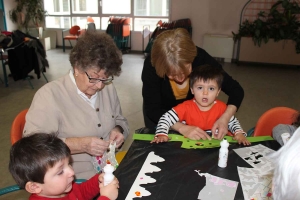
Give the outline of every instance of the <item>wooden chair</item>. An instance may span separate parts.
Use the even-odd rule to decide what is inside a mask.
[[[295,110],[291,108],[285,107],[275,107],[273,108],[268,110],[264,113],[262,115],[258,120],[256,125],[254,128],[253,132],[253,136],[272,136],[272,131],[275,126],[279,124],[291,124],[293,123],[298,112]]]
[[[63,52],[65,52],[65,40],[68,40],[70,44],[71,47],[73,47],[71,41],[72,40],[78,40],[78,39],[80,32],[80,27],[78,25],[74,25],[76,26],[72,26],[70,29],[66,29],[62,31],[62,35],[63,47]],[[66,32],[69,31],[69,35],[66,35],[65,37],[64,33]]]

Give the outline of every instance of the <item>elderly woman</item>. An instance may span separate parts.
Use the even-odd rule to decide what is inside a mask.
[[[116,141],[117,147],[120,147],[129,133],[128,122],[122,115],[120,104],[115,87],[112,82],[115,76],[119,75],[121,71],[122,59],[122,55],[120,51],[116,46],[112,38],[108,35],[95,32],[86,32],[78,41],[76,45],[72,50],[69,58],[72,68],[69,73],[57,80],[50,82],[37,91],[35,95],[29,110],[26,116],[26,123],[23,132],[23,136],[30,134],[39,132],[54,133],[67,144],[71,151],[73,160],[73,167],[77,178],[82,178],[87,179],[93,176],[96,172],[91,161],[91,156],[101,156],[108,148],[110,141]]]

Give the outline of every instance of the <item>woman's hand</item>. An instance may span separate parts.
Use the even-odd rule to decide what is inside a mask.
[[[85,142],[83,142],[83,147],[85,152],[91,155],[95,156],[99,156],[103,155],[106,150],[107,152],[107,150],[109,146],[109,141],[105,141],[97,137],[85,137]]]
[[[236,106],[232,105],[228,105],[226,110],[223,114],[214,124],[211,130],[212,130],[213,137],[216,139],[222,140],[224,137],[228,132],[228,124],[230,120],[230,119],[235,113],[237,109]]]
[[[113,128],[110,134],[109,139],[111,142],[114,141],[116,142],[116,148],[120,147],[124,141],[124,136],[120,131],[118,128],[114,128],[114,130]]]
[[[70,149],[71,150],[71,154],[86,153],[87,153],[94,156],[101,156],[108,149],[109,145],[109,141],[105,141],[97,137],[92,136],[90,137],[78,137],[66,138],[65,142]]]
[[[220,117],[214,124],[212,130],[213,137],[216,139],[222,140],[224,137],[228,132],[228,125],[229,119],[228,122],[226,118],[224,118]]]

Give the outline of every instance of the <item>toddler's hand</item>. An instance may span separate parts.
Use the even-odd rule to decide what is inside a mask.
[[[234,138],[232,139],[237,140],[238,143],[241,144],[242,144],[246,146],[251,145],[251,144],[244,135],[243,133],[237,133],[234,137]]]
[[[100,196],[104,196],[108,197],[110,200],[114,200],[117,199],[118,195],[119,182],[117,178],[113,178],[115,179],[109,184],[105,186],[104,186],[103,182],[99,183],[100,192]],[[99,177],[100,178],[101,174]]]
[[[159,136],[155,136],[154,139],[149,143],[155,143],[168,142],[169,138],[168,136],[164,135],[157,135]]]
[[[100,173],[102,174],[99,174],[98,179],[99,183],[103,183],[104,181],[104,173]]]

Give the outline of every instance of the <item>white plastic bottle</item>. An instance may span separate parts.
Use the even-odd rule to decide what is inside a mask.
[[[228,152],[229,152],[228,149],[229,144],[227,140],[224,137],[223,141],[220,142],[220,145],[221,147],[219,151],[219,155],[218,166],[224,168],[227,166]]]
[[[290,138],[290,133],[283,133],[281,136],[284,146],[286,143]]]
[[[103,168],[104,174],[104,186],[108,185],[110,183],[114,180],[114,174],[113,176],[114,168],[111,164],[105,164],[107,165]]]

